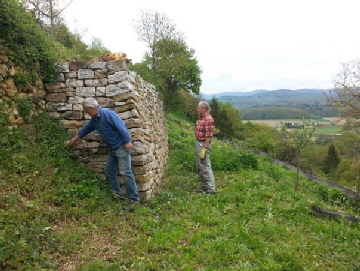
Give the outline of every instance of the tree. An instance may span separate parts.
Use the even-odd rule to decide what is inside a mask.
[[[335,147],[334,144],[331,144],[328,148],[327,156],[325,158],[323,164],[323,170],[325,174],[327,174],[335,172],[340,162],[340,158],[338,154],[338,152]]]
[[[311,126],[310,121],[304,121],[303,119],[303,122],[301,126],[301,128],[291,132],[287,131],[287,127],[285,126],[283,122],[281,122],[281,127],[283,132],[285,132],[291,144],[295,150],[296,152],[296,160],[297,174],[295,184],[295,191],[299,190],[298,189],[299,176],[299,172],[300,160],[301,152],[306,146],[308,142],[315,134],[315,126]]]
[[[333,81],[334,85],[334,88],[330,90],[328,94],[326,94],[328,102],[334,106],[338,107],[340,111],[342,117],[348,117],[358,119],[360,118],[360,59],[356,59],[346,63],[342,63],[342,68],[340,72],[336,75]]]
[[[211,113],[214,119],[216,128],[220,130],[218,137],[223,138],[231,138],[240,137],[239,133],[242,123],[240,114],[238,110],[232,107],[230,103],[224,104],[220,102],[214,97],[210,100]]]
[[[146,61],[142,61],[144,62],[134,63],[135,64],[130,63],[129,65],[129,69],[136,72],[136,73],[142,77],[145,81],[150,82],[152,81],[152,75],[151,70],[147,64]]]
[[[155,76],[155,84],[163,95],[164,98],[165,106],[173,106],[176,97],[178,97],[177,90],[183,90],[190,93],[199,94],[199,91],[201,83],[201,77],[200,79],[201,70],[194,55],[194,50],[188,48],[184,41],[171,39],[163,39],[156,43],[155,48],[155,61],[157,68]]]
[[[174,23],[167,16],[156,11],[150,10],[142,10],[139,18],[133,21],[133,25],[136,32],[139,40],[145,42],[149,49],[150,50],[149,55],[151,62],[152,78],[152,82],[155,83],[155,75],[157,70],[156,55],[155,57],[156,49],[156,44],[161,40],[170,40],[174,39],[177,40],[182,39],[182,34],[176,31],[176,27]]]
[[[63,7],[60,7],[60,4],[58,0],[21,0],[22,2],[32,13],[43,28],[48,28],[50,37],[54,37],[54,33],[56,25],[57,20],[61,19],[60,14],[74,1],[72,0],[68,1]]]

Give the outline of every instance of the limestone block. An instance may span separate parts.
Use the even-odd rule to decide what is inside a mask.
[[[136,72],[132,71],[130,71],[128,75],[128,80],[135,85],[137,76]]]
[[[137,183],[142,183],[140,184],[148,183],[151,178],[152,174],[152,172],[150,171],[145,174],[139,175],[135,175],[135,179]]]
[[[114,101],[112,99],[108,98],[98,98],[97,100],[100,106],[104,107],[105,108],[112,108],[114,105]]]
[[[59,73],[57,76],[56,81],[59,82],[65,82],[65,77],[63,73]]]
[[[126,71],[128,70],[128,66],[126,62],[126,60],[117,60],[115,61],[111,61],[107,62],[106,68],[111,72],[122,71]]]
[[[3,64],[0,64],[0,76],[1,74],[4,78],[7,74],[8,69],[7,65]]]
[[[133,110],[124,112],[121,112],[117,115],[121,116],[119,117],[124,120],[130,118],[139,118],[140,116],[138,112],[134,109]]]
[[[61,118],[71,120],[75,120],[82,119],[83,115],[84,114],[80,111],[67,111],[61,114]]]
[[[65,78],[69,79],[70,78],[77,78],[77,71],[71,71],[67,73],[66,72]]]
[[[139,196],[141,201],[149,201],[152,197],[154,195],[154,191],[152,191],[151,189],[147,191],[139,191]]]
[[[60,112],[61,111],[65,111],[72,110],[72,105],[67,103],[54,103],[52,102],[47,104],[47,109],[50,111],[56,111]]]
[[[61,114],[57,112],[49,112],[48,114],[50,118],[55,119],[59,119],[61,116]]]
[[[106,96],[106,87],[96,87],[96,93],[95,93],[97,97],[101,97]]]
[[[94,71],[90,69],[79,69],[78,72],[78,79],[92,79],[96,78],[94,76]]]
[[[101,70],[95,70],[94,73],[94,77],[95,79],[106,78],[107,76],[107,70],[105,69]]]
[[[43,89],[44,88],[44,84],[42,80],[40,79],[36,79],[34,83],[35,87]]]
[[[116,72],[112,75],[109,75],[108,78],[108,82],[111,84],[118,83],[123,81],[128,80],[129,76],[129,73],[126,71],[118,71],[120,72]]]
[[[0,55],[0,63],[4,63],[8,62],[9,58],[8,60],[8,56],[4,55]]]
[[[60,123],[65,127],[63,128],[70,129],[75,129],[75,128],[77,129],[82,127],[83,126],[82,122],[80,122],[76,120],[60,120]]]
[[[18,91],[14,83],[14,82],[13,78],[9,78],[0,83],[0,88],[3,89],[6,95],[11,97],[15,95]]]
[[[107,85],[106,88],[106,96],[114,96],[118,95],[122,93],[120,87],[116,85]]]
[[[83,106],[80,104],[74,104],[73,106],[73,110],[78,111],[83,111]]]
[[[64,83],[62,82],[58,82],[54,83],[49,83],[45,84],[45,88],[48,90],[52,90],[54,91],[61,92],[58,90],[62,90],[61,89],[66,87]]]
[[[94,97],[95,95],[95,87],[77,87],[76,90],[76,95],[86,97]]]
[[[69,63],[57,63],[57,67],[59,68],[60,72],[69,72]]]
[[[91,86],[95,87],[99,87],[103,86],[107,84],[107,80],[106,78],[103,78],[99,79],[89,79],[85,80],[85,85],[91,87]]]
[[[138,108],[133,104],[126,104],[124,105],[115,107],[115,111],[119,113],[132,110],[133,109]]]
[[[142,165],[142,166],[149,163],[151,160],[151,155],[147,154],[143,155],[132,156],[132,163],[134,166],[138,166]]]
[[[101,143],[94,141],[90,141],[92,142],[87,142],[85,145],[86,148],[89,148],[98,149],[98,148],[100,144]]]
[[[130,91],[134,91],[135,90],[135,86],[129,82],[127,81],[123,81],[125,82],[121,82],[117,85],[122,89],[125,90],[129,90],[127,91],[123,91],[123,93]]]
[[[89,68],[94,69],[105,69],[106,67],[106,62],[94,62],[89,64]]]
[[[47,95],[46,96],[46,101],[49,102],[66,102],[66,100],[67,98],[65,93],[51,93]]]
[[[69,65],[69,70],[71,71],[75,71],[79,70],[80,71],[81,69],[85,69],[89,66],[88,65],[86,62],[78,61],[73,61],[75,62],[70,62]]]
[[[144,191],[148,191],[149,190],[151,186],[150,182],[144,182],[146,183],[139,182],[138,184],[137,182],[137,187],[139,192],[142,191],[140,192]],[[135,180],[137,181],[137,176],[135,176]]]
[[[139,166],[132,165],[132,168],[134,175],[143,175],[150,171],[152,168],[149,164],[145,164],[147,165]]]
[[[116,102],[125,101],[131,98],[131,99],[138,100],[138,97],[135,95],[138,94],[134,91],[130,91],[132,92],[119,93],[118,95],[113,96],[114,101]]]
[[[68,103],[73,104],[83,104],[81,103],[85,100],[84,99],[83,97],[73,96],[75,97],[69,97],[68,102]]]
[[[133,141],[132,143],[133,147],[132,152],[133,155],[141,155],[146,153],[146,147],[145,147],[143,142],[139,141]]]
[[[128,128],[128,129],[135,128],[140,128],[142,123],[142,120],[140,119],[128,119],[124,120],[125,123]]]
[[[65,83],[66,87],[80,87],[84,86],[84,82],[83,80],[79,80],[74,78],[69,78],[71,79],[67,79]]]

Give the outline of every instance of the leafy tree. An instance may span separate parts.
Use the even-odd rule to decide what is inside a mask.
[[[54,35],[56,24],[61,18],[60,16],[63,11],[74,1],[72,0],[68,1],[68,2],[60,8],[60,2],[57,0],[21,0],[27,7],[32,13],[37,20],[43,28],[48,29],[50,37],[54,37]]]
[[[80,55],[82,59],[87,61],[92,59],[95,57],[101,56],[111,52],[103,45],[101,38],[95,38],[94,36],[91,43],[85,51],[83,51],[81,55]]]
[[[211,109],[211,113],[214,119],[217,119],[219,117],[220,111],[220,102],[218,102],[217,98],[214,96],[213,96],[209,104]]]
[[[340,162],[340,158],[338,153],[333,143],[328,148],[327,156],[325,158],[323,164],[323,170],[325,174],[327,174],[335,172]]]
[[[356,59],[346,63],[342,63],[342,68],[340,72],[336,75],[333,81],[334,85],[334,88],[330,90],[327,96],[327,101],[331,104],[339,108],[342,116],[347,117],[358,119],[360,118],[360,59]]]
[[[155,77],[156,86],[163,95],[166,108],[167,107],[176,105],[176,101],[175,97],[178,97],[177,91],[182,90],[196,94],[199,94],[199,89],[201,84],[201,80],[200,76],[201,72],[200,68],[194,55],[194,50],[188,48],[186,44],[181,40],[173,40],[163,39],[156,44],[155,59],[157,69]]]
[[[209,104],[211,108],[211,113],[214,119],[216,127],[221,131],[217,136],[221,138],[241,138],[239,133],[241,128],[242,123],[240,114],[238,110],[232,107],[233,106],[229,103],[224,104],[220,102],[213,96]]]
[[[145,42],[148,47],[150,51],[148,55],[150,59],[150,65],[152,73],[152,82],[155,83],[155,75],[157,70],[156,53],[156,47],[157,43],[161,40],[169,40],[176,39],[174,40],[182,39],[182,34],[176,31],[176,27],[174,23],[164,14],[153,10],[142,10],[139,18],[133,21],[133,25],[136,32],[139,40]]]
[[[299,190],[298,189],[299,176],[299,172],[300,160],[301,152],[305,147],[310,139],[315,135],[315,126],[311,126],[310,121],[304,121],[303,119],[303,123],[301,127],[302,128],[291,132],[288,132],[284,123],[281,123],[281,125],[282,131],[286,133],[291,144],[294,148],[296,152],[296,158],[297,174],[295,184],[295,191]]]
[[[147,64],[146,61],[142,61],[144,62],[134,63],[135,64],[130,63],[129,65],[129,69],[136,72],[136,73],[142,77],[145,81],[150,82],[152,81],[152,74],[151,70]]]
[[[183,90],[180,90],[179,93],[180,103],[178,108],[177,111],[184,116],[184,118],[190,121],[195,123],[198,119],[198,114],[196,109],[200,100],[197,96],[187,92]]]

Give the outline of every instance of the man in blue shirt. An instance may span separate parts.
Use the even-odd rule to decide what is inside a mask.
[[[94,98],[86,98],[82,104],[84,111],[91,116],[90,121],[79,131],[77,135],[67,142],[68,147],[72,145],[79,139],[85,136],[95,130],[97,131],[110,150],[107,160],[105,170],[106,177],[111,185],[116,197],[122,198],[123,196],[120,186],[117,174],[117,169],[125,178],[125,186],[127,196],[130,200],[128,211],[133,212],[135,208],[135,206],[139,204],[139,199],[137,187],[131,165],[131,156],[130,152],[132,148],[131,137],[125,124],[114,110],[102,108]]]

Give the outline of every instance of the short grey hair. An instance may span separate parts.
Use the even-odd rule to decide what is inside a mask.
[[[208,102],[204,101],[200,101],[199,104],[200,107],[204,108],[209,111],[210,111],[210,107]]]
[[[99,106],[99,105],[96,99],[89,97],[90,98],[86,98],[82,103],[83,108],[98,108]]]

